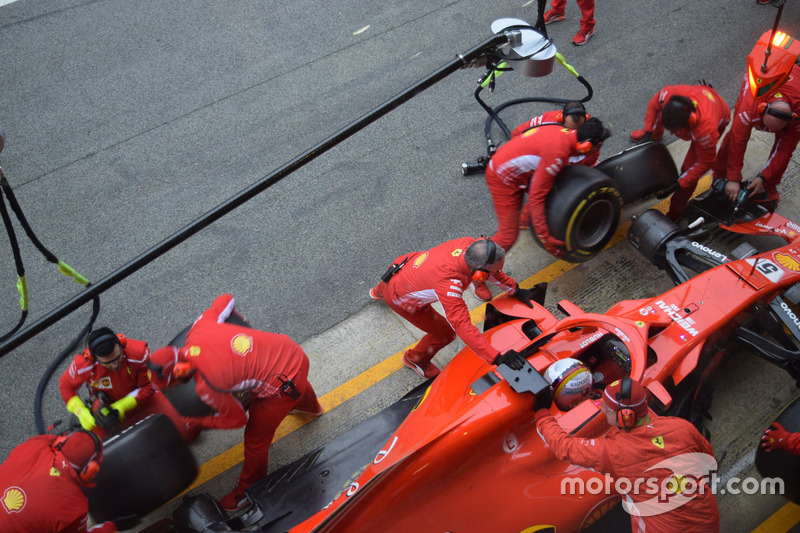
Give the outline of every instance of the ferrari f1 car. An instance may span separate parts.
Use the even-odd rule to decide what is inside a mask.
[[[499,351],[517,349],[530,363],[518,371],[488,364],[467,348],[454,357],[437,378],[383,412],[294,463],[278,470],[247,490],[251,507],[231,518],[207,494],[186,498],[173,517],[172,526],[180,531],[332,532],[337,531],[512,531],[581,531],[597,523],[616,503],[616,495],[564,494],[562,482],[567,478],[603,483],[603,475],[557,460],[537,434],[532,414],[541,395],[549,393],[550,384],[543,376],[556,363],[571,357],[590,369],[594,380],[588,394],[567,408],[557,401],[550,407],[562,427],[574,436],[598,437],[612,430],[600,413],[599,390],[625,375],[641,381],[648,391],[650,405],[657,412],[693,418],[702,402],[704,382],[726,353],[741,343],[800,378],[800,323],[796,311],[800,295],[800,226],[776,214],[728,227],[733,232],[779,236],[789,244],[763,254],[744,244],[727,256],[685,237],[673,223],[654,210],[638,216],[630,228],[630,241],[649,259],[669,272],[678,285],[657,297],[619,302],[604,314],[587,313],[565,299],[557,307],[566,317],[559,320],[542,305],[546,288],[538,285],[538,303],[530,308],[512,298],[500,297],[487,305],[485,336]]]

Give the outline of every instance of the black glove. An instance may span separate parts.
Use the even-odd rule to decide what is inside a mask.
[[[494,361],[493,364],[497,366],[501,364],[506,364],[510,368],[514,370],[518,370],[522,369],[527,361],[517,352],[513,350],[509,350],[504,353],[499,354]]]
[[[552,387],[548,387],[548,388],[542,391],[536,396],[534,406],[534,410],[536,411],[545,409],[549,410],[553,402],[553,392]]]
[[[516,299],[526,304],[529,308],[533,308],[534,294],[532,290],[526,289],[522,289],[518,284],[516,290],[512,296]]]
[[[121,431],[122,429],[119,412],[115,409],[108,407],[101,407],[94,415],[98,425],[104,429],[108,434],[115,434]]]

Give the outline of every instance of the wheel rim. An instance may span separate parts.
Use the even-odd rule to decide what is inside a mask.
[[[616,214],[615,205],[610,201],[606,199],[601,199],[590,204],[587,208],[580,216],[577,222],[575,235],[577,242],[576,248],[585,250],[604,245],[616,221]]]

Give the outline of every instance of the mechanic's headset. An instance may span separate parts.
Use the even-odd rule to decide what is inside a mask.
[[[95,447],[95,451],[85,465],[76,471],[81,480],[88,483],[94,479],[98,472],[102,461],[103,451],[103,445],[101,440],[94,432],[83,430],[78,430],[58,436],[51,445],[53,449],[60,452],[65,444],[74,434],[81,433],[87,433],[92,439]]]
[[[93,360],[97,361],[96,350],[103,344],[107,342],[112,341],[120,345],[121,350],[125,348],[127,339],[124,335],[112,333],[104,333],[91,341],[88,346],[89,352]]]
[[[474,271],[471,276],[471,280],[477,282],[485,282],[491,274],[487,268],[494,264],[497,251],[497,247],[496,243],[486,236],[482,240],[487,241],[487,259],[483,266]]]
[[[617,414],[616,418],[618,425],[627,431],[634,427],[636,423],[636,415],[635,410],[628,407],[623,406],[622,401],[630,402],[631,396],[632,381],[630,377],[626,376],[621,379],[620,386],[620,391],[615,394],[618,407],[617,408]]]
[[[666,105],[675,106],[684,110],[689,111],[688,120],[687,118],[689,128],[694,128],[697,124],[699,120],[699,117],[696,110],[696,104],[685,96],[681,99],[675,99],[674,97],[666,102]],[[685,103],[684,99],[688,101],[690,103]]]
[[[797,113],[793,112],[788,112],[777,109],[771,107],[770,103],[766,102],[760,102],[757,107],[759,115],[763,115],[765,112],[770,115],[784,121],[789,122],[797,123],[800,119]]]
[[[571,107],[558,111],[557,116],[557,122],[563,124],[566,117],[571,116],[575,116],[579,115],[585,118],[587,115],[585,109],[582,107]]]

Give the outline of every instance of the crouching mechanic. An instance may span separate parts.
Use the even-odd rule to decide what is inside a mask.
[[[650,99],[645,116],[645,128],[631,133],[631,140],[636,142],[660,139],[663,135],[665,128],[682,140],[690,141],[690,145],[681,167],[678,183],[679,188],[672,196],[667,216],[674,222],[681,216],[700,178],[711,169],[715,161],[719,139],[730,121],[730,108],[714,89],[706,85],[675,85],[665,87]]]
[[[30,438],[12,450],[8,457],[0,466],[0,531],[7,533],[53,532],[68,533],[109,533],[118,531],[114,522],[105,522],[92,527],[88,527],[88,500],[80,487],[94,487],[92,480],[97,473],[101,463],[103,446],[98,436],[86,431],[80,430],[62,435],[41,435]]]
[[[702,476],[710,472],[704,468],[717,468],[712,447],[690,422],[676,417],[658,416],[648,409],[646,391],[638,381],[626,377],[607,386],[603,392],[601,412],[605,414],[608,424],[618,429],[599,437],[588,439],[568,435],[553,415],[549,407],[538,409],[535,414],[537,430],[558,459],[611,476],[616,480],[627,479],[635,490],[622,494],[625,509],[631,514],[632,532],[719,531],[720,521],[716,499],[704,477],[694,481],[695,490],[690,494],[682,495],[682,490],[690,486],[683,476]],[[683,504],[667,506],[676,498],[684,498]],[[659,464],[671,458],[675,458],[673,463]],[[657,490],[653,490],[653,480],[657,481]],[[703,462],[695,468],[691,466]]]
[[[146,365],[150,352],[146,342],[127,338],[123,335],[114,333],[110,328],[102,327],[91,332],[88,337],[88,348],[75,358],[59,379],[59,389],[69,411],[77,417],[82,427],[105,439],[109,432],[102,426],[126,428],[152,414],[160,413],[168,416],[188,443],[197,437],[199,430],[190,420],[182,418],[163,393],[151,382],[150,373]],[[79,394],[82,389],[87,391],[97,408],[94,413],[84,402]],[[108,405],[102,405],[101,399],[106,399]]]
[[[749,83],[746,76],[735,105],[733,122],[730,129],[723,139],[713,167],[714,178],[726,179],[725,192],[732,202],[736,201],[739,193],[745,154],[752,129],[774,133],[774,141],[768,158],[762,169],[750,183],[747,188],[751,191],[750,199],[761,204],[772,213],[776,210],[780,197],[777,186],[781,181],[800,139],[800,67],[795,67],[789,78],[776,92],[763,99],[756,100],[749,88]]]
[[[290,411],[319,417],[324,411],[308,379],[309,360],[301,347],[286,335],[266,332],[224,322],[234,310],[235,300],[230,294],[223,294],[215,299],[211,306],[195,322],[187,334],[185,346],[180,348],[169,346],[156,350],[149,361],[158,386],[168,386],[181,379],[193,378],[197,395],[217,413],[193,420],[203,428],[230,429],[244,426],[244,462],[239,480],[234,490],[220,500],[222,507],[230,511],[241,509],[248,503],[244,490],[267,474],[269,449],[277,427]],[[238,397],[249,396],[249,417]]]
[[[555,124],[545,124],[529,129],[500,146],[490,159],[485,175],[496,213],[497,229],[492,239],[508,253],[518,237],[521,217],[530,217],[539,240],[548,252],[557,257],[563,257],[565,243],[551,235],[546,218],[546,199],[558,175],[564,167],[574,162],[573,158],[583,155],[587,156],[599,150],[603,143],[611,134],[597,118],[591,118],[574,130]],[[524,201],[526,191],[528,195],[527,205]]]
[[[409,322],[427,333],[416,345],[403,354],[403,363],[424,378],[434,378],[440,371],[431,361],[437,352],[452,342],[457,334],[473,352],[489,363],[497,365],[504,362],[515,369],[521,368],[526,360],[513,351],[502,354],[490,344],[471,321],[469,310],[462,295],[470,283],[490,281],[532,308],[533,292],[519,287],[515,280],[502,271],[506,252],[491,239],[465,237],[445,242],[427,251],[414,252],[398,257],[382,277],[382,281],[368,292],[372,299],[385,301],[390,308]],[[445,316],[440,315],[431,305],[437,301],[441,303]]]
[[[511,133],[512,137],[520,135],[531,129],[544,124],[561,124],[570,129],[575,130],[592,117],[586,112],[585,107],[580,101],[571,101],[563,105],[562,110],[551,110],[533,118],[514,129]],[[585,154],[582,153],[569,158],[570,165],[576,163],[591,167],[595,166],[598,162],[600,154],[600,150],[593,150]],[[529,229],[530,217],[523,214],[520,218],[520,230],[525,230]]]
[[[580,101],[571,101],[563,105],[562,110],[551,110],[537,116],[515,128],[511,133],[512,138],[521,135],[531,129],[544,124],[560,124],[572,130],[576,130],[589,119],[592,118],[591,114],[587,114],[585,107]],[[569,160],[571,164],[578,163],[587,166],[595,166],[599,160],[600,150],[593,150],[588,153],[572,156]],[[527,219],[520,222],[524,225],[528,224]],[[521,227],[524,230],[527,226]]]

